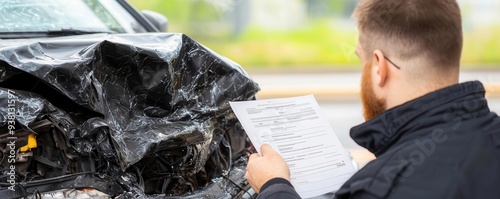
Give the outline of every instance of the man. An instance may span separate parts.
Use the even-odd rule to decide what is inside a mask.
[[[482,84],[478,82],[470,82],[459,84],[459,69],[462,46],[462,31],[460,10],[455,0],[361,0],[354,13],[359,29],[359,44],[356,52],[363,65],[361,98],[363,103],[366,122],[351,129],[350,135],[360,145],[366,148],[376,155],[377,159],[369,163],[349,179],[336,193],[335,198],[392,198],[396,199],[419,198],[425,199],[464,198],[500,198],[500,118],[489,110]],[[287,164],[268,144],[261,147],[262,157],[253,153],[249,158],[246,177],[260,198],[300,198],[289,182],[290,174]]]

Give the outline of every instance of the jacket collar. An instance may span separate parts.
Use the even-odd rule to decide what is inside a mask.
[[[416,129],[411,125],[424,125],[423,123],[427,122],[431,125],[435,125],[436,121],[429,121],[431,116],[439,115],[439,118],[443,118],[443,114],[451,110],[453,101],[462,100],[474,100],[478,101],[482,112],[489,111],[486,101],[484,98],[485,91],[483,85],[478,81],[464,83],[458,84],[438,90],[388,110],[373,119],[350,129],[350,136],[355,142],[364,147],[377,156],[381,155],[393,142],[399,138],[409,130]]]

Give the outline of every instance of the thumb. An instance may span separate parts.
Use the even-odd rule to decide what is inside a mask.
[[[260,148],[262,155],[262,156],[276,154],[276,151],[268,144],[262,144]]]

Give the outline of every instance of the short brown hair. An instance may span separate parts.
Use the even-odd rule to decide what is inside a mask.
[[[459,66],[461,56],[463,39],[462,32],[461,15],[459,7],[456,0],[362,0],[357,7],[353,16],[357,19],[360,32],[360,41],[364,48],[365,54],[369,55],[376,49],[380,49],[389,56],[396,56],[400,59],[404,60],[417,56],[423,56],[431,63],[436,66],[448,67],[453,66]]]

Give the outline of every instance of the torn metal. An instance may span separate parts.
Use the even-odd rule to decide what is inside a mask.
[[[229,106],[227,101],[253,100],[259,89],[257,84],[235,63],[211,51],[183,34],[149,34],[113,35],[103,34],[31,40],[2,40],[0,47],[0,151],[0,197],[5,198],[31,196],[56,190],[70,191],[94,189],[111,197],[124,198],[165,198],[179,196],[190,198],[224,198],[241,197],[248,185],[244,178],[246,160],[245,156],[254,150]],[[15,163],[9,162],[13,145]]]

